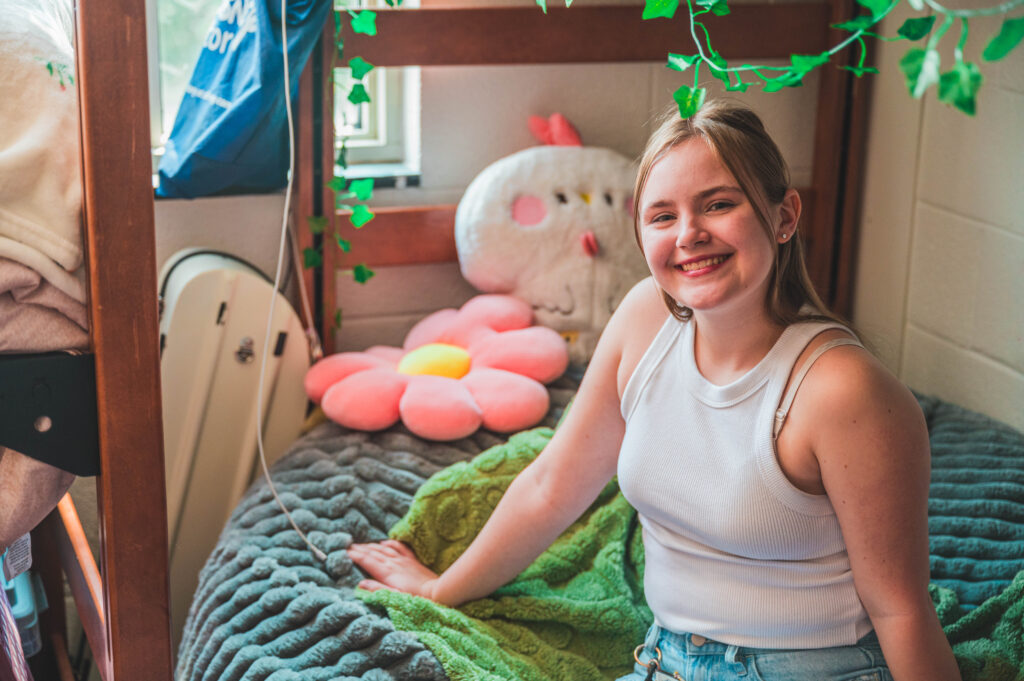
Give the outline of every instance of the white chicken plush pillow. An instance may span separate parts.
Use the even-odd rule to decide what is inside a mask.
[[[556,113],[549,119],[530,117],[530,131],[545,144],[512,154],[488,166],[471,182],[456,210],[455,239],[462,274],[469,283],[485,293],[509,293],[530,303],[537,323],[557,330],[568,340],[571,361],[587,362],[602,330],[622,298],[648,271],[633,234],[632,193],[636,168],[630,160],[613,150],[582,146],[578,133],[564,117]]]

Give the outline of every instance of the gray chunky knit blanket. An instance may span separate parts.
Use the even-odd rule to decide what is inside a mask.
[[[467,460],[507,438],[482,431],[456,443],[425,443],[400,427],[373,434],[349,432],[333,424],[323,424],[298,441],[271,471],[279,492],[303,531],[329,555],[325,565],[317,561],[286,522],[262,479],[256,482],[240,502],[202,572],[180,646],[176,672],[177,681],[440,681],[448,679],[436,657],[411,633],[397,631],[389,620],[351,595],[362,576],[344,553],[350,542],[380,541],[409,508],[414,493],[429,476],[454,463]],[[939,611],[968,679],[1012,678],[1024,669],[1024,644],[1018,626],[1002,627],[1019,616],[1015,597],[1006,602],[1015,575],[1024,569],[1024,435],[981,416],[931,398],[918,397],[928,421],[933,453],[933,474],[929,512],[932,580],[948,590]],[[578,376],[550,386],[553,408],[545,424],[554,425],[578,384]]]

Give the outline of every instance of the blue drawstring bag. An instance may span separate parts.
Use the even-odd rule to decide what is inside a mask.
[[[181,103],[159,167],[158,197],[181,198],[274,191],[287,185],[288,147],[281,45],[280,0],[223,0],[203,47]],[[293,105],[297,96],[299,76],[321,32],[332,5],[332,0],[287,0],[288,57]]]

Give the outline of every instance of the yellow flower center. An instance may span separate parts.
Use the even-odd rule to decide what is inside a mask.
[[[397,370],[400,374],[413,375],[434,375],[458,379],[467,374],[471,365],[471,355],[464,349],[454,345],[439,343],[432,343],[420,347],[406,354],[399,363]]]

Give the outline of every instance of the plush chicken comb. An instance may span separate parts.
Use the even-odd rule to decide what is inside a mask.
[[[578,131],[562,114],[554,113],[548,119],[538,116],[530,116],[528,120],[528,127],[535,138],[543,144],[557,146],[583,146]]]

